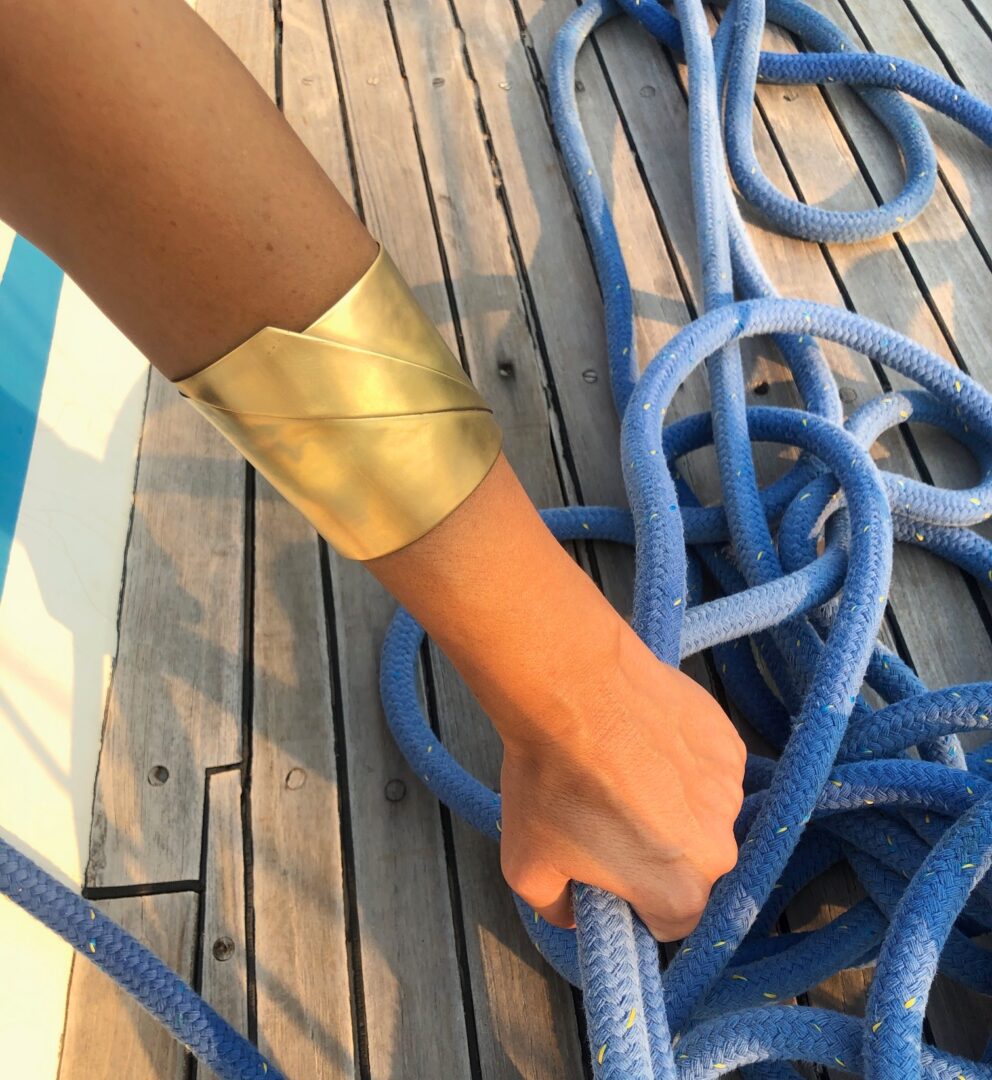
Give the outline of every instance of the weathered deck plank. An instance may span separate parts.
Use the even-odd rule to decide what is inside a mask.
[[[120,641],[112,682],[95,795],[87,885],[104,887],[199,879],[205,771],[240,759],[241,659],[244,486],[245,467],[227,442],[185,403],[162,376],[152,372],[136,486],[133,525],[127,554],[120,622]]]
[[[350,1080],[356,1076],[357,1061],[351,999],[354,991],[350,972],[339,807],[340,792],[335,754],[334,703],[318,542],[312,528],[259,477],[256,493],[254,681],[250,805],[252,852],[254,970],[258,1034],[261,1047],[291,1077],[312,1077],[316,1080]]]
[[[208,809],[202,931],[199,939],[200,991],[207,1002],[239,1032],[248,1033],[248,951],[241,805],[242,801],[241,771],[237,769],[229,769],[208,776],[207,805]],[[215,1073],[202,1068],[203,1077],[197,1080],[216,1080]]]

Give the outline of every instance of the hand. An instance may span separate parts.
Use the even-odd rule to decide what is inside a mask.
[[[738,854],[732,826],[741,806],[745,750],[739,737],[718,703],[690,678],[659,662],[632,632],[621,637],[620,657],[603,657],[594,669],[577,665],[566,681],[573,691],[574,720],[561,737],[506,740],[502,776],[501,867],[510,886],[554,926],[574,926],[569,886],[572,879],[603,888],[628,900],[656,938],[665,942],[682,938],[696,926],[714,881],[734,865]]]
[[[694,928],[715,879],[735,865],[736,851],[732,827],[742,803],[744,745],[716,701],[688,677],[657,660],[545,526],[502,456],[477,491],[437,528],[403,550],[365,564],[420,621],[457,668],[502,736],[504,747],[501,858],[507,882],[554,925],[571,926],[570,879],[612,891],[632,903],[656,937],[670,941]]]

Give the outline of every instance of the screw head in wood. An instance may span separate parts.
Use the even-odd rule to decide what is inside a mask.
[[[212,947],[212,954],[216,960],[223,962],[229,960],[233,957],[235,950],[235,946],[233,941],[230,937],[222,936],[215,940]]]
[[[285,779],[285,785],[288,790],[297,790],[304,786],[306,779],[306,773],[304,769],[297,767],[293,767],[288,773]]]
[[[391,802],[396,802],[400,801],[405,797],[406,791],[406,786],[404,782],[396,777],[388,781],[385,786],[384,793],[387,800]]]

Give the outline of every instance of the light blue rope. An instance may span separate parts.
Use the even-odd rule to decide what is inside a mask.
[[[992,858],[992,768],[983,753],[962,754],[956,733],[992,728],[992,682],[930,692],[907,666],[877,643],[896,539],[924,547],[987,584],[992,580],[992,545],[969,528],[992,514],[992,398],[966,375],[891,329],[836,308],[778,298],[750,243],[725,174],[725,152],[738,190],[775,228],[809,240],[858,240],[892,231],[923,209],[937,180],[933,146],[919,118],[897,90],[937,108],[992,144],[992,109],[948,81],[898,58],[864,55],[831,23],[798,0],[770,0],[766,16],[799,37],[809,52],[797,55],[758,53],[766,12],[762,0],[731,0],[711,41],[699,0],[676,0],[677,20],[653,0],[619,0],[624,10],[688,60],[693,183],[706,313],[672,339],[637,378],[631,288],[607,202],[583,133],[574,92],[576,56],[593,30],[622,10],[614,0],[586,0],[558,32],[549,77],[554,125],[587,227],[604,300],[612,389],[622,421],[622,462],[631,510],[587,506],[546,510],[543,518],[558,538],[610,540],[636,546],[634,627],[659,658],[670,663],[713,647],[731,698],[780,755],[748,760],[738,866],[717,883],[700,924],[662,974],[655,942],[624,902],[580,883],[573,888],[578,931],[557,930],[516,899],[527,931],[550,964],[583,990],[594,1070],[604,1080],[718,1077],[739,1066],[753,1080],[797,1076],[788,1061],[805,1060],[882,1080],[992,1078],[992,1065],[966,1061],[921,1043],[928,990],[937,969],[980,992],[992,993],[992,959],[973,940],[992,928],[992,887],[983,880]],[[786,83],[844,82],[854,86],[897,143],[907,176],[901,193],[880,208],[839,214],[805,206],[780,194],[762,174],[752,147],[751,112],[756,78]],[[131,936],[0,839],[0,889],[110,974],[224,1080],[281,1075],[252,1046]],[[388,629],[380,687],[390,727],[411,766],[443,801],[496,841],[499,837],[500,798],[461,768],[434,736],[419,707],[416,675],[423,630],[401,609]],[[879,472],[867,451],[881,433],[910,419],[943,428],[967,447],[979,464],[982,480],[967,491],[941,489]],[[776,921],[799,888],[844,859],[858,876],[869,898],[816,931],[771,936]],[[839,342],[917,382],[920,389],[879,396],[846,419],[816,338]],[[804,409],[746,408],[738,347],[742,338],[771,335],[792,373]],[[775,1002],[802,993],[844,967],[877,964],[864,1020],[821,1009],[783,1007]],[[723,505],[702,508],[675,468],[682,455],[713,443],[725,495]],[[681,382],[705,361],[713,411],[662,427],[663,416]],[[803,453],[792,471],[765,489],[758,488],[750,445],[759,440],[794,445]],[[703,569],[725,595],[702,603]],[[859,693],[865,682],[889,704],[874,711]],[[754,654],[775,679],[770,687]]]
[[[518,899],[525,927],[547,960],[583,989],[594,1073],[603,1078],[717,1077],[738,1066],[754,1078],[796,1076],[788,1061],[802,1059],[884,1080],[918,1077],[992,1077],[989,1064],[967,1062],[921,1044],[923,1016],[936,969],[981,992],[992,993],[992,960],[972,940],[992,927],[992,909],[983,879],[992,857],[992,793],[980,755],[963,756],[956,733],[992,728],[992,682],[931,693],[904,664],[878,644],[895,539],[924,546],[987,583],[992,579],[992,546],[970,528],[992,513],[992,398],[964,373],[892,330],[841,309],[777,297],[750,244],[725,173],[725,160],[744,199],[783,232],[814,240],[861,240],[899,228],[927,204],[937,175],[933,146],[918,116],[896,90],[938,108],[992,144],[992,110],[959,87],[901,59],[864,55],[828,21],[796,0],[770,2],[767,16],[797,35],[811,52],[794,56],[759,53],[766,12],[761,0],[731,1],[712,40],[699,0],[675,0],[677,20],[653,0],[585,0],[556,38],[549,79],[554,125],[589,234],[604,302],[612,386],[622,425],[621,459],[632,512],[589,507],[545,511],[545,520],[560,539],[612,539],[636,547],[634,629],[668,663],[715,645],[731,698],[779,750],[778,760],[750,760],[737,867],[717,883],[702,919],[662,976],[645,928],[624,904],[592,887],[574,887],[577,933],[560,931],[541,921]],[[574,89],[576,57],[589,34],[622,8],[687,58],[693,187],[705,314],[678,334],[637,377],[631,288],[607,201],[582,130]],[[902,192],[882,207],[842,214],[805,206],[779,193],[762,174],[752,146],[752,105],[756,78],[793,83],[846,82],[856,87],[897,143],[907,174]],[[405,756],[441,799],[497,839],[500,799],[461,769],[429,730],[417,704],[415,674],[423,631],[401,611],[386,637],[381,684],[387,716]],[[982,479],[968,490],[944,490],[878,471],[867,451],[882,433],[910,419],[944,428],[972,452]],[[788,901],[804,884],[843,858],[856,871],[870,897],[822,929],[769,937]],[[879,396],[844,421],[836,386],[815,341],[841,343],[915,381],[921,389]],[[739,350],[742,338],[773,335],[793,375],[803,409],[746,408]],[[865,1021],[818,1010],[778,1006],[844,968],[876,963]],[[679,457],[710,443],[716,447],[724,504],[703,509],[675,470]],[[664,414],[682,381],[705,361],[713,411],[662,427]],[[756,481],[751,444],[762,440],[797,446],[803,457],[789,474],[762,491]],[[700,565],[726,595],[702,604]],[[874,711],[859,694],[865,681],[891,704]],[[755,662],[753,645],[774,677],[774,691]]]

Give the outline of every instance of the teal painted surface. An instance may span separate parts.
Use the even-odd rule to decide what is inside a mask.
[[[14,240],[0,286],[0,591],[2,595],[18,513],[21,504],[53,334],[56,314],[64,275],[61,269],[19,235]]]

